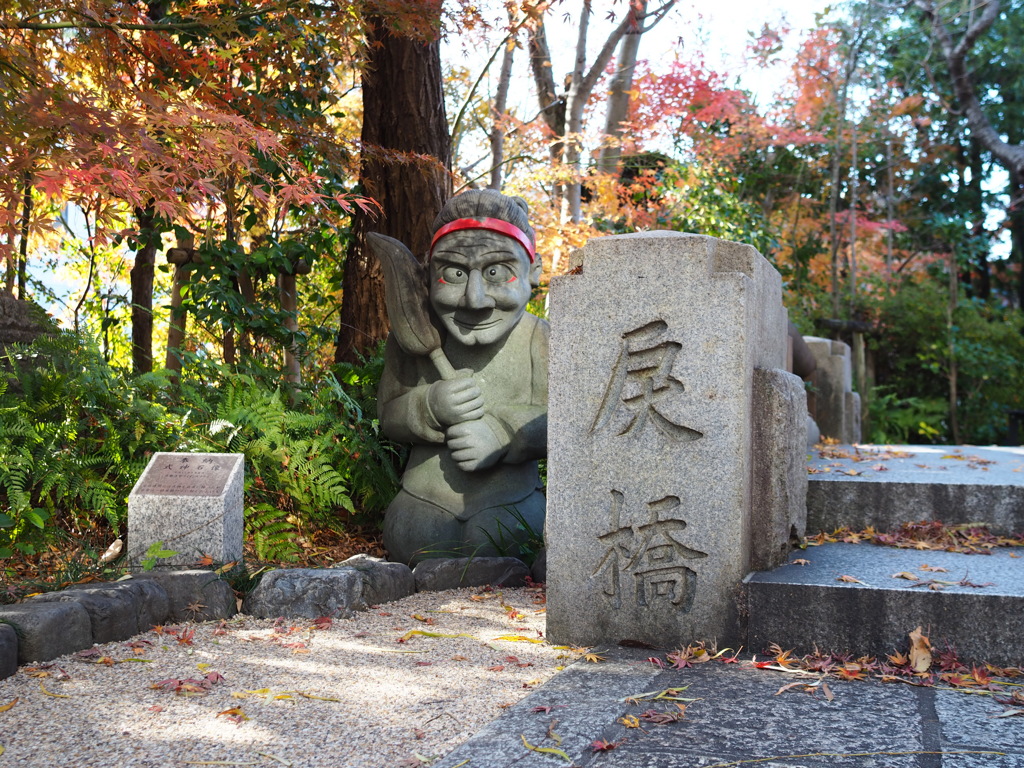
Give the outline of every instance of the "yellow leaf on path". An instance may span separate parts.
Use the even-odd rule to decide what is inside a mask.
[[[571,763],[571,759],[563,750],[550,747],[541,747],[532,745],[526,740],[525,736],[521,734],[521,738],[525,747],[530,750],[536,752],[556,755]]]
[[[4,712],[8,711],[14,707],[18,703],[19,699],[17,697],[7,704],[0,706],[0,712]]]
[[[213,666],[208,663],[201,662],[196,665],[199,671],[205,672]]]
[[[533,638],[521,635],[504,635],[493,639],[496,641],[523,642],[538,644],[542,644],[545,642],[543,638]]]
[[[42,682],[40,682],[39,687],[40,689],[45,695],[56,698],[72,698],[67,695],[53,693],[46,689]]]
[[[475,639],[475,636],[467,633],[451,634],[430,632],[421,630],[411,630],[397,640],[400,642],[405,642],[415,636],[421,636],[435,638],[452,638],[465,637]]]
[[[892,578],[900,578],[913,581],[919,581],[920,578],[914,574],[909,572],[904,571],[892,574]]]
[[[928,671],[932,663],[932,658],[930,642],[928,638],[922,634],[922,627],[918,626],[914,631],[910,632],[909,637],[911,645],[909,655],[911,668],[916,672],[922,673]]]
[[[300,696],[309,699],[332,702],[340,703],[342,701],[340,699],[331,697],[318,696],[301,692],[298,692]]]

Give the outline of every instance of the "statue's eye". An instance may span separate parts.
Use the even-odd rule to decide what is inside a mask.
[[[485,280],[494,283],[505,283],[514,280],[516,276],[510,267],[504,264],[494,264],[484,268],[482,273]]]
[[[443,268],[441,272],[441,281],[448,283],[464,283],[467,279],[467,272],[461,268],[449,266]]]

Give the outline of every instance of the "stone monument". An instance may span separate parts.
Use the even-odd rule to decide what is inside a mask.
[[[156,453],[132,490],[128,502],[128,560],[131,565],[141,565],[150,547],[159,542],[164,550],[173,551],[175,555],[157,560],[157,565],[172,566],[193,565],[203,554],[211,557],[216,564],[241,560],[244,524],[243,507],[244,455],[212,453]]]
[[[548,300],[552,331],[547,539],[548,635],[552,642],[585,645],[633,640],[659,647],[675,647],[696,641],[718,642],[720,647],[742,642],[743,626],[737,599],[742,579],[751,569],[777,566],[805,527],[806,466],[806,400],[801,379],[785,371],[788,321],[781,300],[781,276],[754,248],[707,237],[666,231],[594,239],[570,258],[570,274],[553,279]]]
[[[378,398],[380,422],[387,437],[412,445],[399,492],[385,514],[384,543],[392,560],[414,564],[426,558],[512,554],[517,543],[543,528],[546,500],[540,489],[537,460],[546,455],[548,324],[525,310],[533,289],[539,284],[541,265],[525,201],[489,190],[472,190],[452,198],[434,221],[431,250],[424,266],[398,240],[371,234],[370,242],[384,269],[388,315],[392,326]]]
[[[852,357],[849,345],[841,341],[809,336],[805,336],[804,340],[814,356],[817,364],[810,378],[813,387],[808,397],[808,407],[820,430],[822,436],[833,438],[844,444],[858,443],[861,439],[861,404],[860,395],[852,391]]]

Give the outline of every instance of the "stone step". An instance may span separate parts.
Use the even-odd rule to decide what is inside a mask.
[[[954,648],[962,660],[972,663],[986,662],[1002,666],[1024,665],[1024,547],[996,548],[989,555],[901,549],[865,544],[832,543],[792,553],[789,563],[771,571],[753,573],[745,579],[748,605],[748,650],[759,653],[773,643],[802,655],[816,650],[878,656],[908,649],[908,634],[919,625],[935,649]],[[914,574],[920,584],[894,575],[903,573]]]
[[[861,530],[871,525],[879,531],[887,531],[907,522],[934,520],[949,524],[986,523],[994,533],[1024,532],[1024,447],[836,445],[813,453],[809,463],[809,482],[807,498],[807,533],[829,532],[843,526]]]

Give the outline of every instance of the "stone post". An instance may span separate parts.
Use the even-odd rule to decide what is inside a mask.
[[[552,281],[549,302],[551,326],[547,545],[548,635],[552,642],[585,645],[632,640],[667,648],[702,640],[727,645],[742,641],[743,627],[736,599],[742,578],[754,567],[769,567],[785,556],[791,535],[804,533],[806,404],[801,379],[785,371],[787,326],[779,273],[752,247],[706,237],[665,231],[596,239],[571,257],[571,273]]]
[[[844,444],[858,443],[861,439],[861,404],[860,395],[852,391],[852,357],[849,345],[841,341],[808,336],[804,339],[818,363],[811,377],[813,392],[810,399],[811,414],[815,419],[823,437],[833,438]]]

